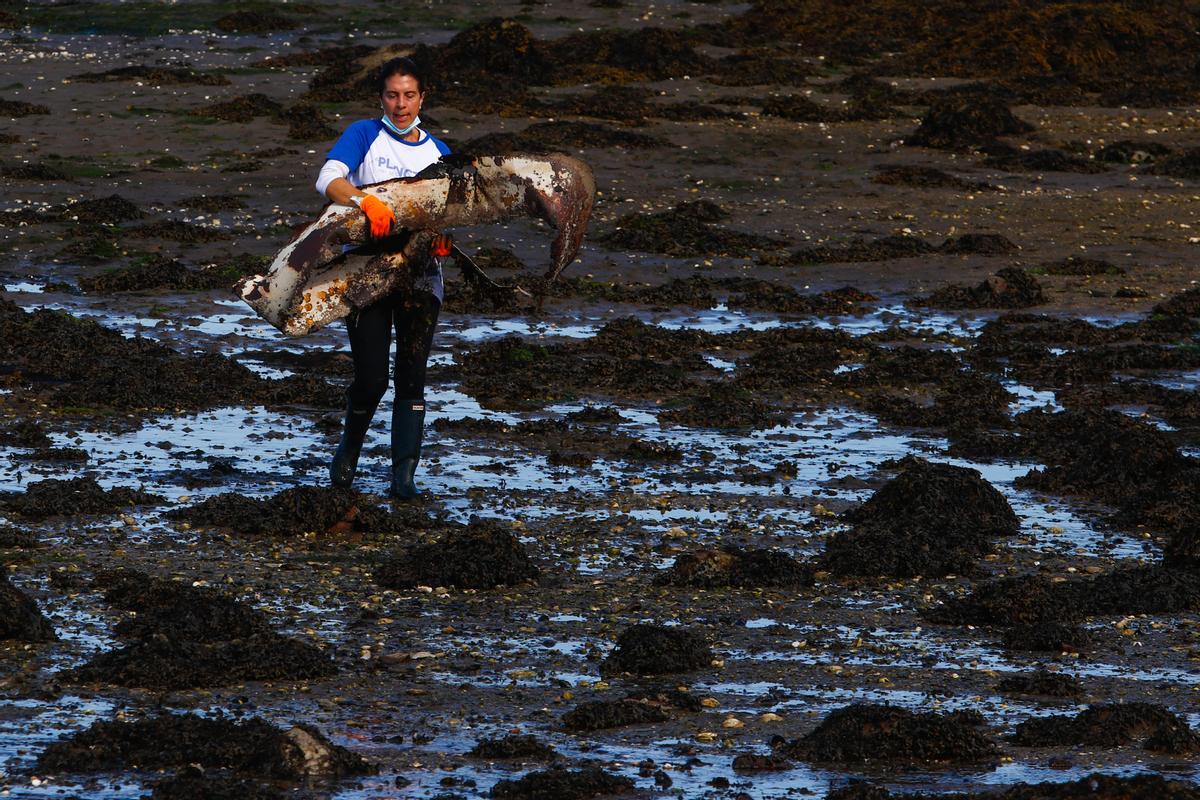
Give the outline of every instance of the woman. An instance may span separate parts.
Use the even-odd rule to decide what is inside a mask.
[[[435,262],[427,275],[415,276],[413,289],[397,292],[346,318],[356,376],[347,392],[347,410],[343,433],[329,471],[332,485],[349,488],[353,482],[363,441],[376,408],[387,388],[391,331],[395,330],[397,349],[393,374],[395,393],[391,429],[392,475],[389,495],[408,499],[418,495],[413,479],[421,448],[425,411],[424,398],[425,370],[443,294],[441,268]],[[370,250],[374,252],[400,250],[404,234],[390,237],[395,219],[390,209],[377,198],[362,193],[357,187],[391,179],[413,176],[449,152],[448,146],[420,129],[419,112],[424,99],[425,78],[411,58],[395,58],[381,66],[376,83],[383,117],[353,123],[332,147],[316,181],[316,189],[334,203],[358,206],[369,220],[371,236],[377,240]]]

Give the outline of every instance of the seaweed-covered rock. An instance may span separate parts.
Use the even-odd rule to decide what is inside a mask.
[[[529,557],[524,547],[512,533],[495,523],[477,522],[462,530],[449,533],[440,541],[415,545],[375,569],[375,581],[385,588],[400,589],[412,588],[419,585],[452,586],[462,589],[489,589],[505,585],[512,585],[536,579],[541,572]]]
[[[715,656],[702,636],[688,629],[649,624],[637,624],[628,628],[619,635],[615,648],[601,664],[600,673],[605,676],[629,673],[637,675],[658,675],[689,671],[709,666]]]
[[[1034,277],[1024,270],[1006,267],[973,288],[956,284],[945,287],[918,301],[921,304],[937,308],[1026,308],[1046,302],[1041,286]]]
[[[1173,155],[1162,157],[1146,170],[1151,173],[1192,180],[1200,180],[1200,147],[1194,147]]]
[[[310,531],[323,533],[351,517],[361,503],[365,505],[362,495],[352,490],[333,487],[311,487],[303,486],[284,490],[268,498],[251,498],[238,493],[228,493],[208,498],[200,503],[170,511],[166,516],[200,526],[227,529],[249,536],[294,537]]]
[[[336,672],[335,666],[328,656],[313,644],[269,632],[236,639],[202,642],[179,640],[156,634],[127,646],[97,654],[86,664],[61,674],[64,680],[73,683],[96,683],[152,689],[185,689],[233,685],[250,680],[305,680],[330,676]]]
[[[479,740],[467,754],[470,757],[493,760],[521,759],[548,760],[555,758],[557,754],[553,747],[540,740],[534,735],[510,735],[497,739],[486,738]]]
[[[1041,670],[1033,673],[1025,673],[1008,676],[997,683],[996,690],[1001,693],[1064,698],[1077,698],[1083,696],[1085,690],[1079,680],[1069,675]]]
[[[937,248],[925,240],[918,237],[906,235],[892,235],[873,240],[856,239],[841,245],[820,245],[795,251],[788,258],[789,263],[800,265],[810,265],[831,263],[883,261],[898,258],[908,258],[936,252]]]
[[[905,140],[907,144],[946,149],[961,149],[991,144],[997,137],[1023,134],[1034,130],[1034,126],[1015,117],[1004,101],[989,93],[973,93],[943,96],[935,99],[922,119],[919,128]]]
[[[515,152],[542,152],[599,148],[646,149],[672,146],[666,140],[646,134],[614,128],[600,123],[572,121],[549,121],[531,124],[520,132],[487,134],[468,141],[461,146],[460,152],[470,155],[503,155]]]
[[[279,789],[250,779],[208,775],[199,767],[188,765],[173,776],[155,783],[147,800],[284,800],[287,796]]]
[[[594,797],[632,792],[635,788],[634,782],[628,778],[611,774],[596,766],[591,766],[575,771],[559,768],[527,774],[516,780],[500,780],[492,788],[491,797],[500,800],[586,800]]]
[[[1046,652],[1058,653],[1065,652],[1079,653],[1092,647],[1092,638],[1085,630],[1075,625],[1053,622],[1039,622],[1030,624],[1015,626],[1006,630],[1002,637],[1002,646],[1008,650]]]
[[[757,587],[773,587],[788,588],[810,586],[814,583],[813,568],[796,560],[784,553],[767,549],[743,550],[736,548],[727,548],[722,550],[702,549],[679,555],[668,572],[657,579],[661,583],[678,586],[688,586],[709,588],[724,587],[752,588]]]
[[[768,429],[788,423],[789,415],[753,392],[735,383],[713,381],[692,396],[689,403],[679,408],[666,410],[659,414],[659,424],[676,424],[689,427],[727,429]]]
[[[574,732],[587,732],[648,723],[656,723],[668,720],[670,716],[661,706],[632,700],[596,700],[582,703],[566,713],[561,720],[564,729]]]
[[[847,512],[842,518],[853,526],[849,531],[837,532],[829,541],[821,560],[823,567],[838,575],[937,576],[973,570],[976,561],[990,550],[997,538],[1015,535],[1019,522],[1002,494],[981,478],[976,470],[915,460],[860,507]]]
[[[53,641],[57,639],[53,625],[42,613],[33,599],[9,582],[7,574],[2,574],[0,578],[0,640],[15,640],[31,642]]]
[[[199,85],[218,86],[230,85],[229,79],[225,75],[203,73],[186,67],[167,67],[140,65],[132,65],[95,73],[88,73],[71,76],[71,81],[101,83],[119,81],[140,81],[153,86],[195,84]]]
[[[117,624],[115,631],[119,636],[129,639],[143,639],[158,635],[173,639],[200,642],[214,642],[268,633],[270,629],[269,621],[264,614],[212,589],[154,577],[135,571],[123,570],[115,573],[102,573],[95,583],[104,587],[105,598],[112,606],[136,613]]]
[[[65,772],[72,773],[180,767],[194,764],[206,769],[225,769],[254,776],[287,780],[302,780],[308,778],[333,778],[373,772],[373,766],[345,748],[332,744],[317,729],[301,724],[285,731],[255,717],[240,723],[223,717],[202,717],[190,714],[165,714],[131,722],[101,721],[78,733],[48,745],[38,758],[35,768],[41,772]]]
[[[344,404],[344,392],[323,380],[297,376],[277,380],[263,379],[250,370],[219,354],[185,355],[144,337],[127,337],[92,320],[44,308],[28,313],[10,301],[0,298],[0,371],[19,375],[26,393],[56,407],[114,409],[123,412],[160,408],[191,409],[248,403],[306,403],[329,409]]]
[[[1151,313],[1166,316],[1200,317],[1200,287],[1195,287],[1184,291],[1158,304],[1152,309]]]
[[[896,185],[923,188],[947,188],[968,191],[981,191],[995,189],[992,185],[982,181],[971,181],[951,174],[943,170],[932,167],[919,165],[897,165],[880,168],[872,177],[873,182],[885,185]]]
[[[1093,705],[1074,716],[1034,717],[1018,725],[1012,736],[1014,744],[1030,747],[1056,747],[1077,745],[1116,747],[1170,731],[1191,732],[1190,727],[1185,719],[1161,706],[1140,702]]]
[[[72,479],[48,479],[28,485],[24,493],[16,492],[0,492],[0,510],[29,519],[43,519],[48,517],[87,514],[108,514],[136,505],[160,504],[165,499],[158,495],[121,487],[105,491],[91,476]]]
[[[788,760],[775,755],[751,753],[741,753],[734,757],[731,767],[736,772],[757,772],[784,771],[792,769],[795,765]]]
[[[979,730],[984,720],[978,712],[934,713],[918,713],[890,706],[857,703],[831,712],[814,731],[802,738],[785,744],[780,748],[785,755],[808,761],[838,763],[896,762],[929,765],[940,763],[975,763],[996,761],[998,754],[995,743]]]
[[[1085,276],[1100,275],[1115,275],[1126,274],[1124,269],[1102,259],[1095,259],[1073,256],[1069,256],[1060,260],[1041,264],[1038,269],[1046,274],[1053,275]]]
[[[758,250],[775,248],[783,244],[780,240],[748,234],[712,225],[728,215],[713,203],[701,201],[680,203],[668,211],[649,214],[639,213],[628,214],[616,220],[611,229],[592,238],[606,247],[656,253],[675,257],[728,255],[736,257],[749,255]]]

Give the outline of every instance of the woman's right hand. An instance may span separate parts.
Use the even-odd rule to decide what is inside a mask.
[[[388,236],[395,221],[395,217],[391,209],[374,195],[366,195],[360,204],[360,208],[369,220],[370,233],[372,237],[379,238]]]

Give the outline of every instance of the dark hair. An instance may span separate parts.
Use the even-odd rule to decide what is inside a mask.
[[[375,81],[376,93],[381,95],[385,92],[387,80],[394,75],[409,76],[413,77],[417,83],[419,92],[424,94],[426,81],[424,71],[412,58],[405,56],[394,58],[386,62],[378,68]]]

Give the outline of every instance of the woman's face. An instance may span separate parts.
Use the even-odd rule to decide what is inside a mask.
[[[395,74],[386,79],[384,93],[380,96],[383,110],[396,126],[401,129],[407,128],[418,115],[423,99],[423,94],[419,89],[419,84],[413,76]]]

